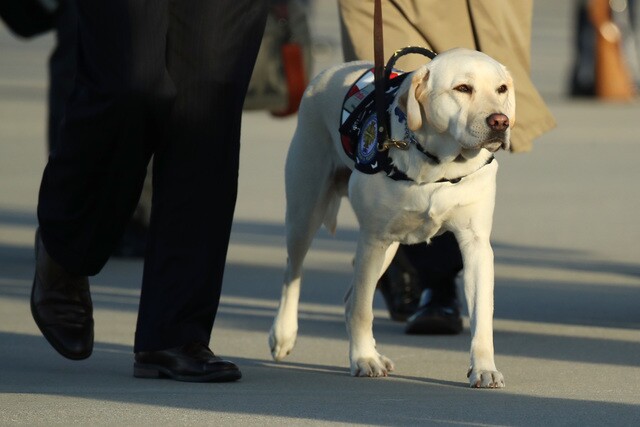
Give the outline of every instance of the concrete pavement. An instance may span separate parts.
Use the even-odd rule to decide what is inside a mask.
[[[244,119],[239,196],[221,306],[212,338],[214,351],[239,363],[245,377],[234,384],[193,384],[159,380],[141,380],[132,378],[132,347],[142,265],[138,260],[112,260],[92,282],[96,324],[96,345],[92,358],[79,362],[67,361],[50,348],[31,319],[28,301],[34,265],[32,246],[38,185],[45,159],[44,131],[47,57],[54,39],[50,36],[20,42],[0,27],[0,425],[389,425],[632,426],[640,421],[640,228],[637,223],[640,206],[640,104],[623,105],[565,98],[564,94],[571,57],[571,2],[537,1],[532,44],[532,75],[556,117],[559,127],[538,140],[532,153],[513,155],[501,153],[493,239],[496,258],[495,346],[497,364],[508,384],[504,390],[469,390],[465,377],[470,336],[467,328],[459,337],[404,336],[402,324],[390,321],[380,298],[376,297],[374,330],[380,350],[396,362],[396,371],[385,379],[358,379],[348,376],[348,348],[341,301],[349,280],[357,227],[347,202],[343,206],[335,238],[322,231],[310,252],[301,299],[300,334],[295,350],[284,363],[272,362],[266,339],[279,297],[284,261],[284,203],[282,167],[295,118],[275,119],[264,113],[247,112]],[[316,40],[317,69],[341,60],[334,2],[320,0],[315,3],[312,27]]]

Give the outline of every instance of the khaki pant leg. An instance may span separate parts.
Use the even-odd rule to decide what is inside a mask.
[[[342,37],[343,54],[346,61],[359,60],[374,61],[373,24],[374,4],[373,0],[338,0]],[[424,38],[417,28],[406,24],[406,20],[401,10],[387,1],[383,1],[382,5],[383,27],[383,40],[385,61],[389,59],[395,51],[407,46],[422,46],[432,50],[431,45]],[[412,71],[429,60],[419,55],[409,55],[400,59],[396,64],[397,68],[406,71]]]

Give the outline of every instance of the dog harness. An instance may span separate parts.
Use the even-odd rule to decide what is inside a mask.
[[[378,150],[378,135],[377,130],[378,118],[376,113],[374,91],[374,68],[364,72],[351,87],[347,93],[343,102],[339,129],[343,148],[346,154],[354,161],[356,169],[367,174],[373,174],[383,171],[389,176],[395,179],[405,179],[398,176],[398,171],[392,166],[387,150],[382,151]],[[385,105],[390,105],[394,98],[400,85],[408,74],[393,70],[389,77],[385,94]],[[397,107],[395,113],[401,122],[406,122],[406,115]],[[414,142],[415,138],[411,132],[407,130],[406,140]]]

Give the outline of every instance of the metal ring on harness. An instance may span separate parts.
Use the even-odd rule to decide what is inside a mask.
[[[431,59],[435,58],[437,54],[426,48],[419,46],[409,46],[395,51],[388,61],[384,69],[383,85],[382,87],[384,92],[386,93],[391,73],[396,62],[402,56],[409,54],[421,54]],[[376,105],[377,116],[384,125],[377,128],[383,131],[378,133],[378,150],[383,151],[389,148],[392,144],[387,143],[388,138],[389,140],[390,120],[388,110],[385,106],[380,105]]]

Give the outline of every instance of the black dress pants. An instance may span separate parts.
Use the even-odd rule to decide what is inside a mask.
[[[77,49],[77,21],[76,0],[61,0],[55,14],[54,25],[54,31],[56,39],[55,47],[49,59],[49,80],[48,103],[47,136],[48,151],[53,150],[57,144],[58,137],[66,103],[73,89],[76,71]]]
[[[55,148],[51,153],[41,183],[38,209],[41,237],[51,257],[73,273],[93,276],[101,270],[123,232],[138,201],[149,161],[153,153],[153,203],[135,341],[134,351],[153,351],[177,346],[193,341],[209,342],[219,300],[237,190],[242,106],[264,29],[267,8],[264,0],[99,0],[78,2],[77,74]]]
[[[432,290],[432,297],[446,300],[458,297],[454,279],[459,274],[463,267],[462,255],[457,241],[453,233],[448,231],[432,239],[431,244],[421,243],[410,245],[400,245],[398,249],[407,258],[418,274],[418,279],[424,290],[428,288]]]

